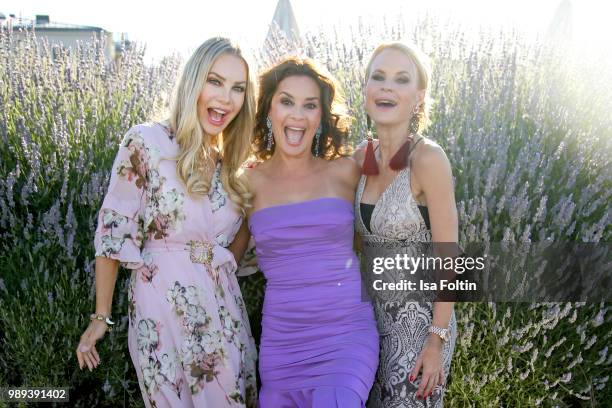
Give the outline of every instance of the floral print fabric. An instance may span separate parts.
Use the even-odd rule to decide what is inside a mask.
[[[232,254],[226,249],[241,225],[242,217],[223,188],[220,177],[221,163],[217,164],[208,196],[199,198],[188,195],[176,174],[177,142],[166,126],[159,124],[141,124],[130,129],[123,139],[113,166],[109,188],[100,210],[95,238],[96,255],[119,260],[124,267],[131,270],[128,298],[129,329],[128,338],[130,354],[136,369],[146,407],[255,407],[257,399],[255,370],[256,350],[251,334],[245,307],[235,275],[236,264]],[[193,263],[190,258],[189,241],[201,241],[213,244],[213,258],[210,264]]]

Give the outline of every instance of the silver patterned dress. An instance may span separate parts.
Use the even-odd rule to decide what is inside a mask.
[[[397,291],[378,291],[372,298],[380,336],[380,359],[376,378],[367,403],[368,408],[442,407],[445,387],[437,385],[427,400],[417,399],[416,394],[421,378],[421,373],[412,384],[408,379],[427,338],[433,315],[433,302],[424,295],[422,301],[406,301],[406,297]],[[370,225],[371,232],[365,225],[361,215],[360,206],[367,176],[362,176],[357,189],[355,205],[356,231],[361,235],[363,244],[362,255],[366,262],[374,257],[380,256],[383,245],[391,245],[402,240],[405,252],[418,256],[420,242],[431,242],[431,234],[412,194],[410,184],[410,166],[400,171],[380,197],[373,209]],[[442,363],[445,375],[449,373],[452,355],[457,337],[456,318],[453,310],[449,325],[451,339],[443,344]],[[364,276],[365,284],[371,289],[370,283],[367,272]]]

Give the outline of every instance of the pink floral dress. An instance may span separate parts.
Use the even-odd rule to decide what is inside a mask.
[[[100,210],[95,238],[96,255],[119,260],[124,267],[131,270],[129,293],[129,351],[136,370],[145,405],[151,407],[255,407],[257,399],[255,370],[257,357],[245,307],[235,274],[236,264],[232,253],[226,249],[241,225],[242,217],[224,189],[220,179],[221,162],[217,164],[208,196],[195,198],[187,194],[176,173],[177,142],[168,128],[158,123],[137,125],[129,130],[121,144],[114,163],[109,188]]]

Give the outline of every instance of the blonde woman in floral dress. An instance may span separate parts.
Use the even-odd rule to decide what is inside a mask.
[[[188,61],[176,89],[171,115],[167,122],[136,125],[129,130],[122,141],[114,163],[109,187],[100,211],[95,239],[96,257],[96,310],[77,348],[77,357],[81,368],[86,366],[91,370],[101,363],[95,345],[109,328],[113,290],[120,265],[130,270],[128,343],[146,407],[254,407],[257,399],[255,371],[256,353],[245,308],[235,275],[236,263],[229,246],[240,227],[250,195],[238,172],[247,155],[255,104],[248,66],[239,49],[225,38],[213,38],[202,44]]]

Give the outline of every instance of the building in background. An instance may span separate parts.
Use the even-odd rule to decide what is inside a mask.
[[[4,14],[0,13],[0,26],[13,30],[13,34],[17,39],[22,38],[26,35],[26,32],[34,32],[37,38],[46,38],[52,50],[56,47],[61,47],[65,49],[76,48],[78,43],[82,43],[90,41],[94,38],[104,40],[104,53],[107,61],[115,61],[120,55],[123,44],[116,44],[113,40],[113,33],[105,30],[99,27],[70,24],[55,22],[51,21],[49,15],[36,15],[34,20],[19,18],[18,19],[12,14],[7,18]]]

